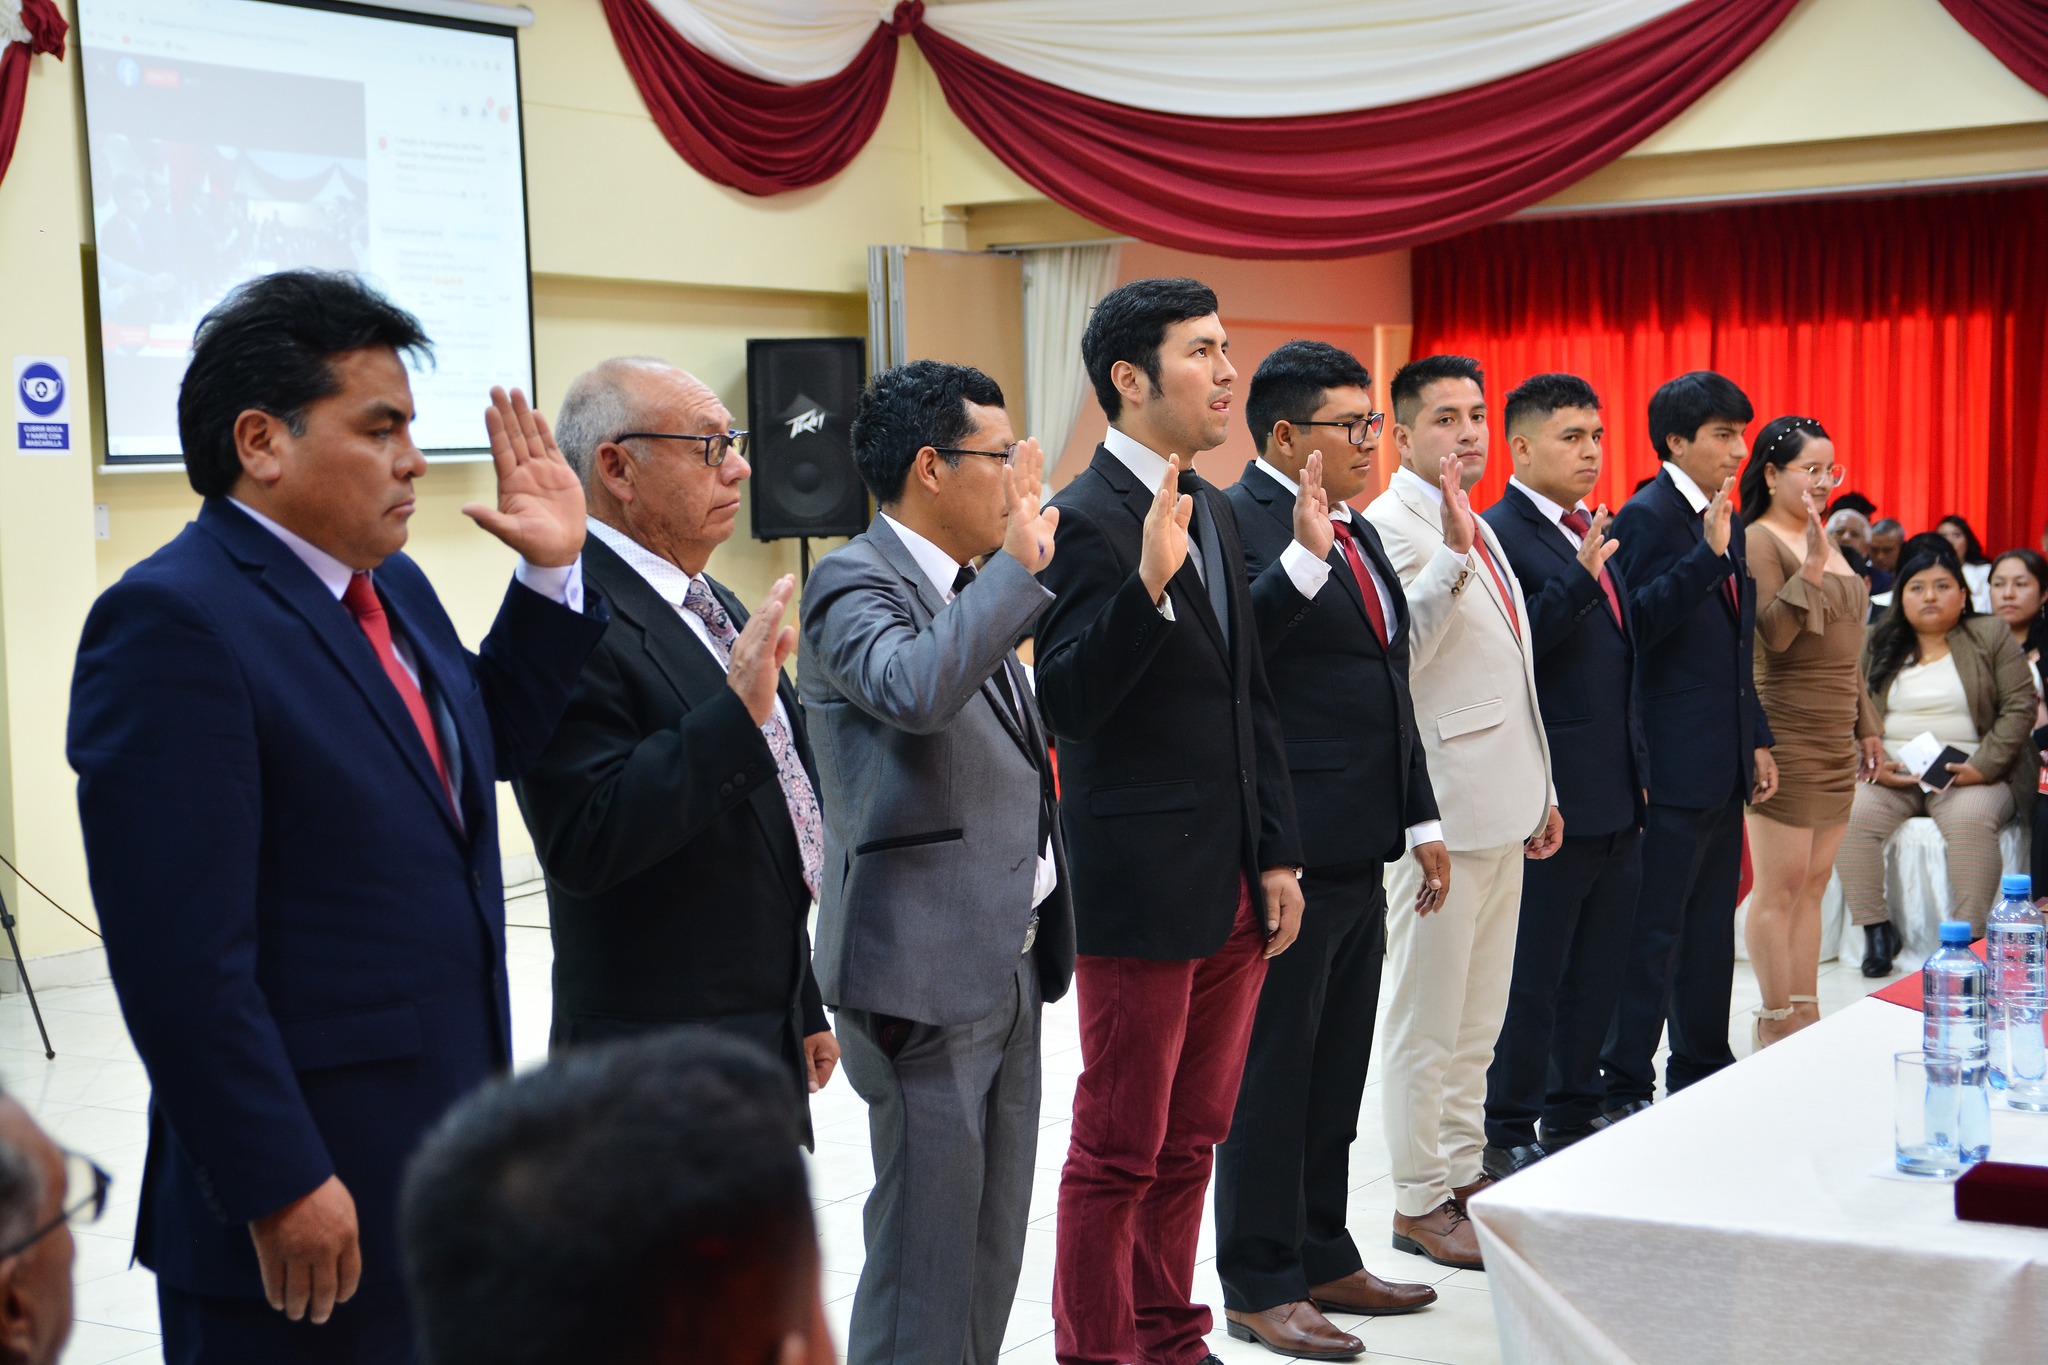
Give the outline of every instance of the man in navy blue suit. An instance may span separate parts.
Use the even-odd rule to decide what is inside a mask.
[[[1604,1126],[1598,1067],[1628,951],[1641,875],[1639,842],[1649,768],[1633,696],[1634,664],[1625,581],[1611,560],[1619,547],[1605,535],[1609,519],[1605,506],[1590,511],[1583,502],[1602,472],[1604,429],[1598,395],[1574,374],[1542,374],[1525,381],[1506,397],[1505,424],[1515,471],[1502,497],[1485,514],[1525,592],[1539,700],[1566,834],[1556,854],[1526,868],[1509,1001],[1487,1081],[1485,1172],[1498,1180]]]
[[[154,1090],[136,1252],[156,1272],[167,1362],[403,1362],[414,1358],[394,1230],[401,1167],[423,1134],[454,1101],[509,1063],[509,1021],[494,781],[520,773],[544,747],[606,620],[579,580],[585,509],[580,483],[521,394],[494,390],[487,423],[499,498],[462,509],[522,559],[480,655],[467,652],[422,572],[401,552],[424,460],[408,433],[415,407],[401,356],[427,346],[418,322],[351,276],[289,271],[242,285],[200,323],[177,409],[188,479],[205,500],[196,520],[99,598],[85,625],[74,678],[69,735],[93,889],[116,991]]]
[[[1715,372],[1680,375],[1659,388],[1649,404],[1650,435],[1664,462],[1660,473],[1629,500],[1613,520],[1616,562],[1629,589],[1640,715],[1652,766],[1641,854],[1643,877],[1622,991],[1602,1058],[1605,1118],[1622,1118],[1650,1105],[1654,1089],[1654,1054],[1668,1021],[1671,1047],[1664,1082],[1670,1094],[1732,1063],[1729,1028],[1734,952],[1733,918],[1739,881],[1744,802],[1766,800],[1778,787],[1772,736],[1752,684],[1756,591],[1744,558],[1740,520],[1733,510],[1734,477],[1748,452],[1743,435],[1754,409],[1738,386]]]

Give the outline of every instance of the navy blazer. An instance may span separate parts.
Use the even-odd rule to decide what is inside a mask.
[[[1510,483],[1500,500],[1484,513],[1524,590],[1540,705],[1551,752],[1557,799],[1568,837],[1606,835],[1642,825],[1650,764],[1633,694],[1635,656],[1626,579],[1612,560],[1607,567],[1622,607],[1618,624],[1598,580],[1585,572],[1568,537],[1522,490]]]
[[[1305,865],[1312,869],[1397,859],[1405,853],[1407,828],[1440,818],[1409,691],[1409,612],[1406,595],[1373,525],[1354,510],[1350,522],[1364,558],[1388,588],[1395,609],[1384,648],[1368,617],[1363,590],[1338,545],[1330,551],[1331,578],[1313,600],[1303,598],[1280,558],[1294,539],[1294,495],[1252,461],[1225,494],[1237,514],[1259,637],[1281,720]]]
[[[168,1285],[196,1294],[257,1298],[263,1293],[247,1225],[338,1175],[356,1201],[366,1284],[397,1280],[396,1203],[403,1164],[425,1131],[456,1100],[510,1062],[510,1033],[494,780],[522,772],[548,741],[607,613],[594,592],[579,615],[515,582],[479,655],[467,652],[422,572],[402,554],[386,560],[373,577],[395,630],[410,643],[459,788],[459,826],[412,719],[349,612],[281,539],[218,497],[176,537],[98,598],[84,628],[74,677],[68,735],[94,898],[124,1019],[154,1087],[136,1252]]]
[[[1652,803],[1690,809],[1709,809],[1748,795],[1754,786],[1754,749],[1775,744],[1754,689],[1755,586],[1745,561],[1742,520],[1734,514],[1727,555],[1716,555],[1705,540],[1701,518],[1664,470],[1622,507],[1609,528],[1619,547],[1614,559],[1628,585],[1634,641],[1638,653],[1637,694],[1641,723],[1655,762],[1649,790]],[[1731,607],[1723,585],[1733,568],[1739,593],[1739,605]]]

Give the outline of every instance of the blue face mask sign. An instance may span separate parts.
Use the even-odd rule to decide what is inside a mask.
[[[27,455],[69,454],[70,446],[68,361],[65,357],[16,356],[14,390],[18,452]]]

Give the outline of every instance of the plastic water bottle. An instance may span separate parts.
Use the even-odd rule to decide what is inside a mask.
[[[1923,1050],[1929,1054],[1927,1109],[1929,1140],[1944,1145],[1951,1139],[1961,1160],[1967,1164],[1982,1160],[1990,1148],[1988,1068],[1988,972],[1969,949],[1972,933],[1968,922],[1950,920],[1940,924],[1941,946],[1923,966],[1924,1020]]]
[[[1993,1087],[2006,1090],[2011,1106],[2035,1111],[2048,1110],[2048,1048],[2044,1048],[2043,1013],[2048,1004],[2048,922],[2032,902],[2030,877],[2025,874],[2007,874],[2001,878],[2000,896],[1990,909],[1987,921],[1987,962],[1990,990],[1990,1080]]]

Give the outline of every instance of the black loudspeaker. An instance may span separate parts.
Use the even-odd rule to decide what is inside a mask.
[[[778,340],[749,339],[747,351],[753,537],[760,539],[854,536],[869,525],[868,497],[851,456],[851,424],[865,375],[865,343],[862,337]]]

